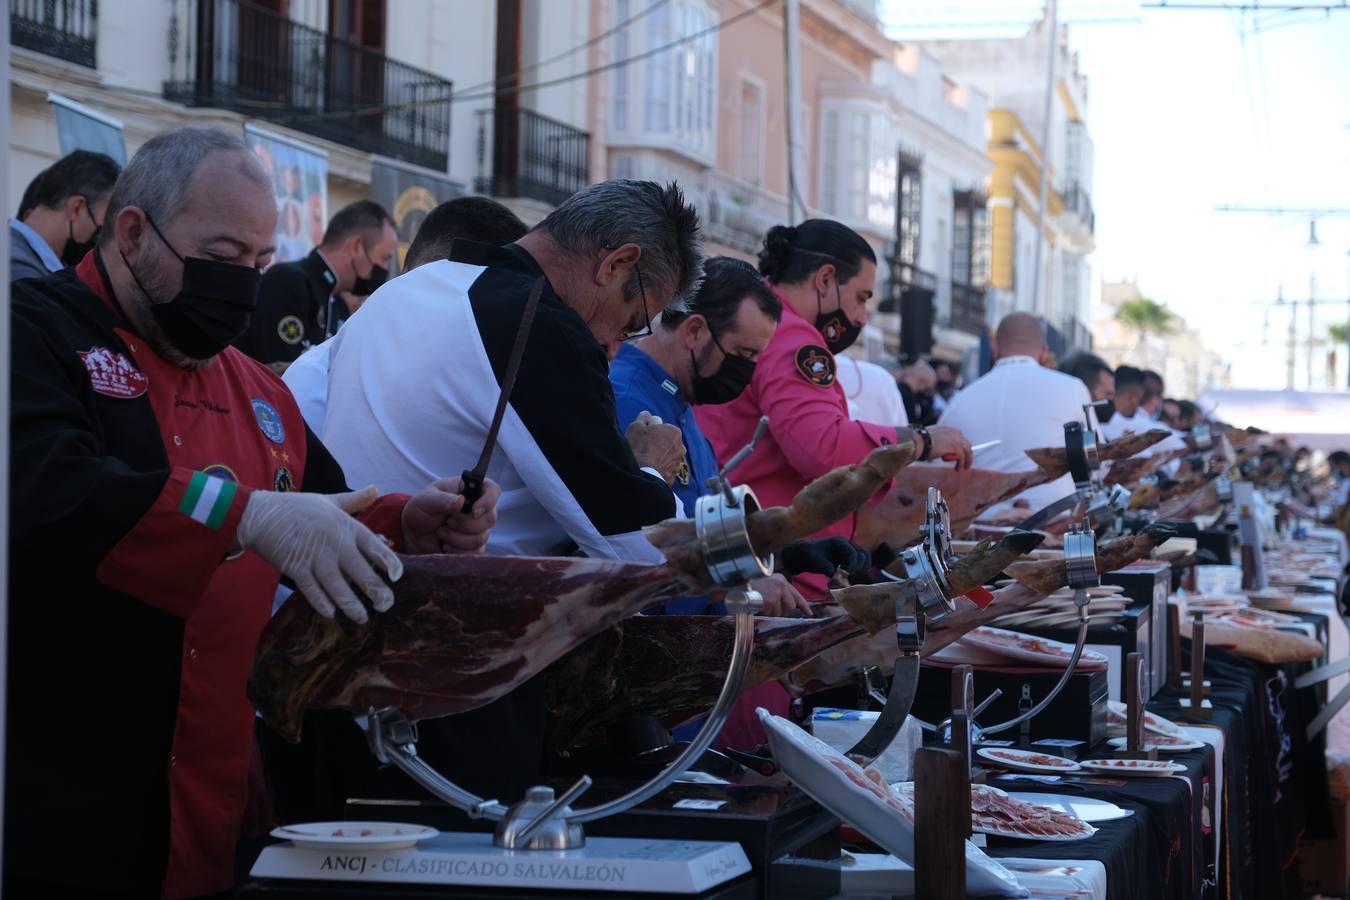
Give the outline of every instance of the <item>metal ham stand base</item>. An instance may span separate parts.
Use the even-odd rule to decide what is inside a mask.
[[[670,766],[643,785],[606,803],[578,809],[572,804],[593,785],[586,775],[557,797],[549,786],[530,787],[524,798],[508,807],[494,799],[479,798],[441,775],[418,755],[416,727],[396,708],[373,709],[357,719],[377,760],[396,766],[433,795],[472,817],[498,822],[494,833],[443,833],[410,848],[388,851],[306,850],[291,844],[273,845],[263,850],[251,872],[254,877],[375,883],[383,882],[598,892],[620,890],[627,893],[698,894],[745,875],[752,869],[741,844],[728,841],[664,840],[610,837],[586,838],[584,824],[628,811],[666,789],[704,754],[722,728],[741,690],[751,658],[754,633],[753,617],[763,601],[747,582],[772,573],[774,557],[760,558],[751,545],[747,528],[748,515],[760,507],[748,486],[731,487],[725,476],[750,453],[768,425],[764,418],[751,444],[738,453],[709,485],[712,492],[697,501],[695,523],[712,581],[727,589],[726,603],[737,624],[732,655],[722,690],[697,736]]]

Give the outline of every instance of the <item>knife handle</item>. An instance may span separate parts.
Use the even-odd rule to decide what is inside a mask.
[[[473,506],[483,495],[484,477],[471,470],[464,470],[461,475],[461,493],[465,499],[464,505],[461,509],[461,514],[472,515]]]

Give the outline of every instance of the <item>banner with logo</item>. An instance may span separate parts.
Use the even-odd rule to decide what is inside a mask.
[[[49,93],[47,99],[51,105],[57,128],[61,155],[64,156],[76,150],[83,150],[101,153],[110,157],[120,165],[125,166],[127,158],[122,122],[96,110],[56,93]]]
[[[278,207],[275,260],[281,262],[301,259],[320,243],[328,221],[327,198],[327,153],[319,148],[247,123],[244,130],[246,142],[260,160],[271,178]]]
[[[427,214],[439,204],[467,193],[463,186],[432,170],[377,156],[372,160],[371,198],[382,205],[393,218],[398,235],[397,271],[401,270],[406,252]]]

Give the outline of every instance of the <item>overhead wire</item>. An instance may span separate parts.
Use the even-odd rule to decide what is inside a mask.
[[[552,57],[540,61],[499,78],[479,83],[463,89],[465,94],[491,87],[495,89],[517,81],[525,74],[536,71],[554,63],[570,57],[581,51],[596,45],[640,20],[660,8],[669,4],[670,0],[655,0],[648,6],[588,40]]]

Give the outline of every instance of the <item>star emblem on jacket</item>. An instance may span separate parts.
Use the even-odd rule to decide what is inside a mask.
[[[825,347],[810,344],[801,346],[796,353],[795,361],[798,372],[809,382],[820,387],[827,387],[833,384],[835,379],[835,365],[833,356]]]

